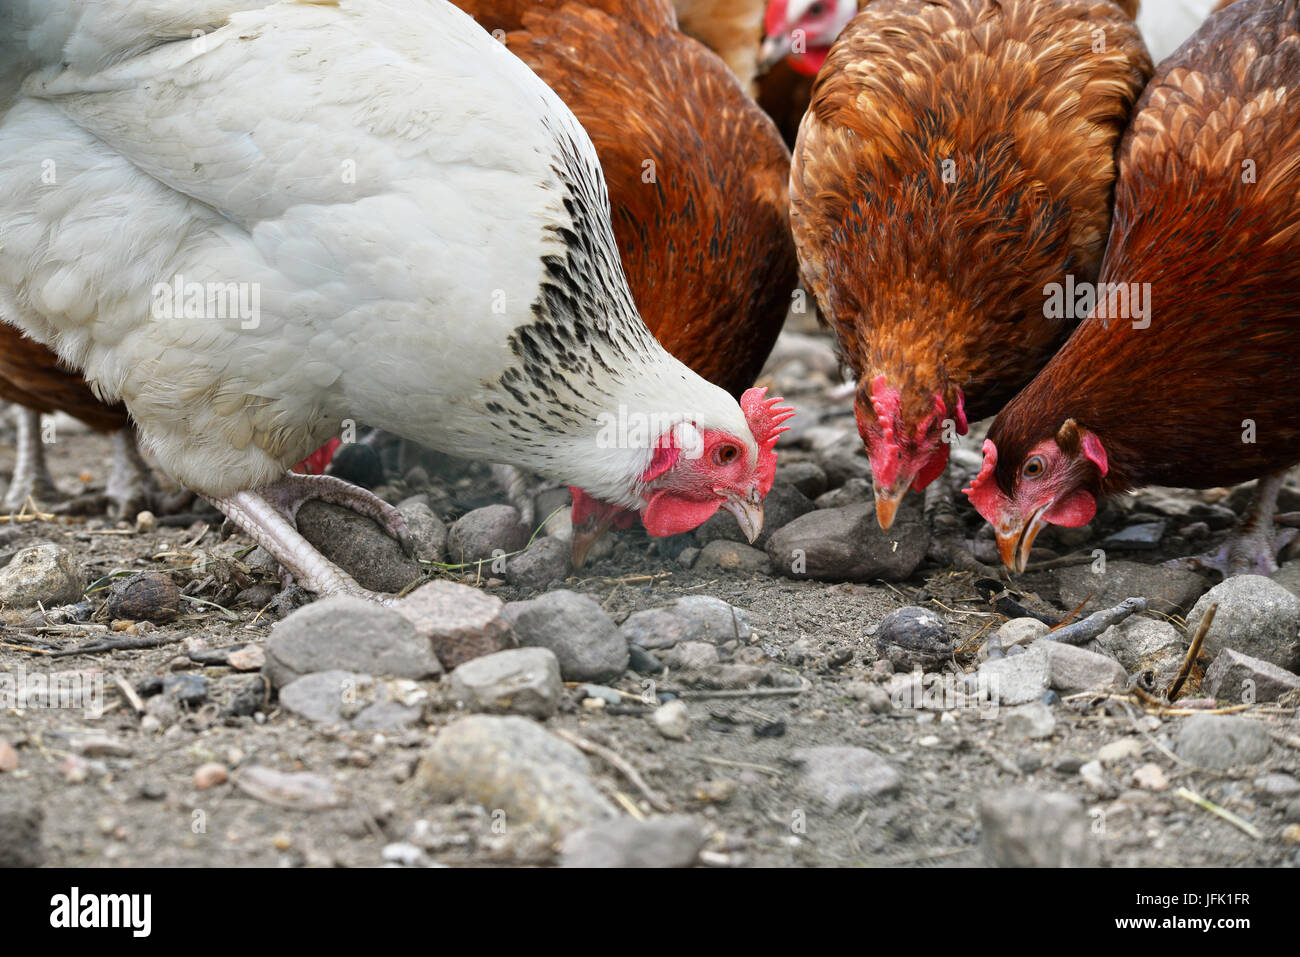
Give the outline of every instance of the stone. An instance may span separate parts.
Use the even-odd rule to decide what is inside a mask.
[[[1156,791],[1162,791],[1167,789],[1170,783],[1166,774],[1162,767],[1152,762],[1141,766],[1134,770],[1132,777],[1135,784],[1143,790]]]
[[[414,625],[397,610],[352,596],[338,595],[322,599],[304,607],[274,625],[271,636],[264,642],[265,672],[277,689],[303,675],[321,671],[339,670],[418,679],[441,674],[442,668],[427,639],[417,634]]]
[[[1300,599],[1300,559],[1294,559],[1283,564],[1271,577],[1274,582],[1283,586]]]
[[[45,862],[45,852],[42,837],[44,812],[41,806],[16,795],[0,793],[0,868],[37,868]]]
[[[909,671],[916,667],[929,670],[952,657],[953,646],[946,622],[932,610],[917,606],[905,606],[889,613],[875,627],[874,636],[881,654],[889,659],[898,671]]]
[[[1087,600],[1079,616],[1085,617],[1097,611],[1115,606],[1128,597],[1146,597],[1150,610],[1172,616],[1185,612],[1207,588],[1209,583],[1203,576],[1191,571],[1122,560],[1106,561],[1104,574],[1095,573],[1091,564],[1066,567],[1054,571],[1062,603],[1072,609]]]
[[[1099,748],[1096,757],[1103,765],[1115,763],[1130,758],[1140,757],[1144,749],[1143,742],[1133,737],[1124,737],[1108,743]]]
[[[686,641],[673,646],[663,658],[664,663],[670,668],[678,670],[699,671],[719,663],[720,655],[717,646],[709,642],[693,641]]]
[[[1107,629],[1095,641],[1096,650],[1101,650],[1115,658],[1129,674],[1151,670],[1170,679],[1177,674],[1185,657],[1188,640],[1182,632],[1169,622],[1134,615]],[[1092,650],[1093,642],[1083,646]]]
[[[802,795],[835,811],[857,812],[871,799],[896,793],[902,785],[899,773],[887,760],[870,750],[856,747],[822,746],[794,750],[792,759],[803,766],[797,787]]]
[[[1006,735],[1016,738],[1039,739],[1051,737],[1055,730],[1055,720],[1051,707],[1039,700],[1007,709],[1001,714]]]
[[[642,821],[624,818],[591,826],[572,833],[563,840],[559,866],[573,868],[681,868],[693,866],[704,844],[705,837],[699,825],[686,815],[671,815]]]
[[[550,648],[558,660],[565,681],[608,681],[618,678],[627,670],[629,662],[628,642],[609,616],[593,598],[566,590],[555,590],[530,601],[514,602],[505,606],[504,613],[522,646]]]
[[[671,740],[680,740],[686,737],[690,728],[690,717],[685,703],[680,700],[673,700],[658,707],[653,714],[652,719],[657,730],[664,737]]]
[[[1122,691],[1128,687],[1128,674],[1120,664],[1108,656],[1080,647],[1045,639],[1036,643],[1031,649],[1043,648],[1048,655],[1050,688],[1064,695],[1087,691]]]
[[[1289,691],[1300,689],[1300,676],[1266,661],[1243,654],[1226,647],[1219,653],[1205,673],[1201,685],[1201,691],[1219,700],[1228,700],[1235,703],[1271,702]]]
[[[1268,756],[1271,744],[1269,736],[1260,724],[1249,719],[1233,715],[1193,715],[1184,720],[1174,739],[1174,751],[1184,760],[1209,769],[1221,770],[1261,762]]]
[[[887,533],[879,528],[873,503],[863,503],[842,508],[820,509],[807,513],[776,532],[767,543],[767,551],[776,571],[791,578],[833,581],[903,580],[909,577],[925,557],[929,544],[928,528],[914,502],[908,500],[900,508],[893,527]]]
[[[632,613],[623,623],[621,631],[627,641],[649,649],[669,648],[681,642],[692,641],[707,641],[722,643],[733,640],[748,641],[752,634],[747,612],[724,601],[710,596],[685,596],[665,606]]]
[[[1151,550],[1158,547],[1163,537],[1167,523],[1162,520],[1130,525],[1104,539],[1102,545],[1103,549],[1128,550]]]
[[[701,570],[716,569],[746,575],[760,574],[767,575],[771,574],[771,563],[766,553],[750,546],[723,539],[715,539],[702,548],[693,566]]]
[[[16,770],[19,764],[19,758],[16,749],[5,738],[0,738],[0,772],[10,772]]]
[[[1034,618],[1023,617],[1009,620],[1001,625],[995,634],[999,641],[1004,652],[1015,646],[1026,646],[1049,632],[1050,628],[1046,623]]]
[[[1097,864],[1099,857],[1097,846],[1091,834],[1090,822],[1080,801],[1069,794],[1019,789],[1011,789],[983,796],[980,803],[981,847],[986,864],[999,867],[1091,867]]]
[[[1259,777],[1254,782],[1255,787],[1262,791],[1270,802],[1284,801],[1300,794],[1300,782],[1290,774],[1284,773],[1270,773]]]
[[[444,562],[447,556],[446,547],[449,532],[446,525],[425,501],[415,497],[404,501],[397,506],[398,510],[406,520],[408,528],[408,535],[417,559],[434,562]]]
[[[85,584],[81,570],[72,552],[64,546],[50,543],[42,543],[19,549],[0,571],[0,604],[13,608],[49,607],[77,602],[81,599]]]
[[[223,764],[216,762],[208,762],[199,766],[194,772],[193,781],[195,788],[199,790],[207,790],[225,783],[229,778],[229,769]]]
[[[853,478],[870,481],[871,475],[870,461],[860,441],[856,436],[847,435],[840,439],[829,443],[823,448],[818,456],[818,463],[827,476],[829,485],[833,488],[843,485]]]
[[[469,660],[516,646],[517,642],[509,622],[504,614],[505,606],[501,599],[469,586],[444,580],[434,580],[419,587],[398,602],[394,609],[412,624],[420,637],[427,640],[444,668],[452,669]]]
[[[530,531],[523,523],[519,511],[512,506],[500,504],[475,509],[465,514],[452,525],[448,535],[447,548],[448,560],[454,563],[484,562],[522,550],[528,542]]]
[[[505,572],[505,580],[512,585],[541,590],[566,579],[573,572],[571,543],[549,535],[537,539],[522,553],[508,560]]]
[[[345,724],[359,712],[358,705],[364,702],[369,703],[374,682],[373,676],[345,670],[328,670],[304,675],[289,682],[279,690],[280,705],[286,710],[314,723],[327,725]]]
[[[549,649],[530,647],[502,651],[463,663],[450,674],[449,688],[453,696],[471,710],[493,713],[517,713],[544,719],[555,714],[563,691],[559,662]]]
[[[1202,646],[1203,653],[1214,659],[1226,646],[1254,658],[1258,658],[1291,672],[1300,672],[1300,599],[1278,583],[1262,576],[1242,575],[1227,579],[1214,587],[1199,599],[1187,617],[1187,633],[1193,636],[1211,604],[1218,604],[1218,610]]]
[[[578,749],[548,733],[530,719],[520,717],[470,716],[458,719],[442,729],[420,759],[415,780],[431,801],[445,803],[460,800],[472,801],[490,809],[504,811],[506,822],[537,825],[557,838],[572,831],[619,816],[615,807],[605,798],[593,780],[587,760]]]
[[[855,477],[848,479],[842,486],[827,491],[815,498],[814,505],[819,509],[835,509],[865,503],[874,503],[874,491],[870,480]]]
[[[298,511],[295,522],[300,533],[324,555],[348,573],[363,587],[380,592],[397,593],[422,577],[424,569],[415,558],[406,554],[400,543],[380,527],[378,523],[347,508],[314,499],[305,502]]]
[[[789,462],[779,459],[776,472],[776,483],[782,483],[792,486],[809,499],[814,499],[828,489],[828,479],[824,470],[811,461],[795,461]]]
[[[989,702],[1004,706],[1016,706],[1040,700],[1050,687],[1050,668],[1046,652],[1027,651],[1023,654],[988,660],[980,664],[976,677],[976,686],[981,697],[986,697]]]

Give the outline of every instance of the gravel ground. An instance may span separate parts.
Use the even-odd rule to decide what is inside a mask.
[[[505,507],[485,468],[405,451],[384,456],[389,482],[377,491],[404,506],[433,579],[395,610],[281,593],[275,567],[204,509],[148,527],[93,517],[6,523],[0,533],[0,592],[9,597],[0,637],[0,863],[94,866],[652,865],[763,866],[1066,864],[1179,867],[1300,864],[1299,562],[1286,563],[1272,581],[1236,579],[1202,600],[1214,579],[1164,570],[1158,563],[1215,545],[1245,502],[1242,490],[1153,490],[1105,506],[1091,528],[1044,532],[1032,568],[992,605],[980,574],[926,560],[919,496],[889,538],[859,521],[870,500],[864,457],[853,455],[852,420],[827,340],[807,328],[784,335],[767,376],[803,413],[786,439],[762,549],[750,548],[721,520],[677,540],[654,542],[634,531],[611,536],[597,559],[575,574],[559,542],[534,532]],[[335,540],[341,564],[401,588],[419,569],[363,521],[316,506],[303,525]],[[67,423],[50,449],[52,471],[64,491],[103,486],[109,442]],[[1028,617],[1079,618],[1133,596],[1148,598],[1148,610],[1076,649],[1048,639]],[[103,691],[103,711],[19,705],[11,693],[24,678],[56,671]],[[1176,705],[1160,705],[1208,604],[1219,609]],[[955,511],[977,559],[992,561],[992,541],[960,500]],[[954,453],[954,469],[967,475],[977,466],[977,435]],[[26,585],[44,590],[45,614],[13,598]],[[103,639],[152,646],[63,654]],[[444,567],[464,557],[488,559],[475,569]],[[555,494],[542,494],[536,514],[550,516]],[[1296,509],[1300,492],[1288,487],[1282,508]],[[563,536],[563,516],[553,516],[545,530]],[[977,691],[994,679],[996,701]]]

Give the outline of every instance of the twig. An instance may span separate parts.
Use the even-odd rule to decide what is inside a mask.
[[[755,763],[719,758],[707,755],[694,755],[700,760],[713,764],[755,770],[779,777],[783,772],[776,768]]]
[[[637,770],[624,758],[612,750],[565,729],[555,729],[555,734],[585,752],[599,757],[621,772],[641,793],[654,808],[662,813],[672,813],[672,806],[646,783]]]
[[[143,701],[133,687],[119,675],[114,673],[109,675],[124,697],[137,713],[143,713],[146,709]]]
[[[624,809],[631,816],[640,821],[645,821],[645,815],[627,795],[620,791],[614,793],[614,798]]]
[[[1300,750],[1300,738],[1275,729],[1266,729],[1270,735],[1275,740],[1293,749]]]
[[[1167,700],[1172,703],[1186,680],[1199,654],[1200,649],[1217,612],[1218,604],[1214,603],[1209,608],[1202,620],[1193,638],[1178,675],[1166,695]]]
[[[131,637],[109,637],[84,644],[75,648],[58,650],[50,653],[50,657],[63,657],[72,655],[91,654],[120,650],[133,650],[154,648],[180,641],[183,635],[169,635],[171,636]]]
[[[1260,831],[1251,824],[1233,813],[1217,805],[1189,789],[1180,786],[1176,792],[1178,796],[1225,820],[1256,840],[1262,840],[1263,836]]]
[[[680,698],[687,699],[715,699],[796,695],[801,694],[811,688],[812,684],[807,679],[803,679],[803,684],[798,688],[765,688],[743,689],[713,690],[677,690],[659,689],[664,693],[670,693]]]
[[[1146,610],[1147,606],[1146,598],[1127,598],[1115,607],[1097,612],[1078,622],[1060,627],[1048,633],[1046,639],[1074,645],[1080,645],[1098,636],[1108,628],[1125,620],[1132,615]]]

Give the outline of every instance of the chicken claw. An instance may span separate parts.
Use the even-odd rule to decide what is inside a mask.
[[[11,481],[2,503],[3,511],[9,514],[20,509],[29,498],[47,504],[58,500],[60,495],[46,465],[44,445],[41,440],[41,417],[39,412],[19,406],[17,410],[17,435],[15,464]]]
[[[396,596],[371,592],[319,552],[296,528],[295,517],[301,505],[311,498],[348,508],[377,522],[410,553],[412,549],[406,522],[400,512],[369,492],[331,476],[290,473],[278,482],[258,490],[241,491],[226,497],[213,497],[208,500],[270,554],[302,587],[323,597],[338,594],[347,594],[388,605],[396,604]]]
[[[1250,506],[1241,522],[1217,550],[1206,554],[1164,562],[1165,567],[1197,571],[1213,570],[1218,572],[1225,578],[1245,574],[1270,576],[1279,569],[1276,557],[1298,534],[1294,527],[1274,531],[1274,521],[1278,494],[1286,474],[1286,470],[1259,478]]]

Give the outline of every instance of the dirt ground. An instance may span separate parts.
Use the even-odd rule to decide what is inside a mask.
[[[972,576],[927,565],[906,583],[833,584],[687,569],[642,535],[627,533],[611,554],[563,585],[596,598],[616,618],[685,595],[713,595],[748,611],[756,636],[742,654],[803,680],[803,691],[769,687],[758,694],[688,699],[694,720],[688,741],[666,740],[637,705],[596,711],[583,706],[576,688],[550,725],[607,746],[636,768],[674,810],[695,816],[709,835],[702,862],[711,866],[980,865],[980,797],[1010,786],[1074,794],[1087,808],[1104,864],[1116,866],[1296,866],[1300,850],[1284,841],[1283,802],[1270,803],[1252,782],[1271,771],[1298,772],[1300,751],[1276,741],[1266,763],[1232,772],[1199,771],[1171,760],[1163,749],[1184,716],[1164,713],[1136,728],[1144,708],[1085,694],[1056,704],[1056,733],[1041,741],[1013,740],[1002,723],[969,711],[876,713],[845,689],[869,681],[878,652],[868,633],[887,612],[911,603],[938,611],[964,640],[951,667],[970,670],[980,635],[1003,620],[972,586]],[[179,619],[140,634],[165,639],[159,647],[50,658],[48,653],[104,636],[97,627],[43,626],[29,610],[6,610],[0,638],[0,670],[100,670],[105,677],[105,715],[50,709],[0,710],[0,736],[17,750],[18,767],[0,774],[0,792],[26,797],[44,807],[45,862],[75,866],[376,866],[388,844],[410,843],[445,865],[549,864],[555,848],[534,835],[494,832],[488,810],[470,805],[437,805],[420,791],[412,773],[422,749],[456,713],[431,709],[415,729],[378,733],[325,730],[279,709],[270,693],[248,714],[232,715],[232,703],[259,690],[257,674],[193,663],[185,652],[264,640],[272,630],[273,610],[184,602]],[[193,560],[220,545],[220,526],[197,519],[145,532],[92,517],[0,525],[0,553],[43,539],[74,548],[91,582],[121,571],[168,570],[181,586],[213,573]],[[855,745],[884,755],[902,774],[899,793],[870,801],[862,813],[827,813],[798,797],[793,751],[818,745]],[[341,807],[311,812],[269,804],[227,783],[199,791],[194,771],[208,762],[316,772],[333,782],[343,797]],[[207,677],[206,701],[149,730],[121,687],[175,673]],[[110,456],[107,438],[66,428],[50,450],[52,473],[65,492],[103,484]],[[1109,794],[1088,788],[1076,769],[1102,746],[1128,736],[1137,740],[1136,753],[1107,768]],[[650,807],[620,772],[595,756],[590,760],[601,789],[646,813]],[[1297,741],[1300,730],[1294,707],[1257,706],[1244,714]],[[1063,617],[1070,609],[1055,607],[1052,571],[1019,581],[1034,608]],[[1254,825],[1258,837],[1176,795],[1183,786]],[[1132,769],[1154,761],[1169,776],[1168,790],[1145,791],[1131,783]],[[478,583],[507,601],[534,595],[494,579]],[[639,695],[642,678],[630,672],[612,686]],[[81,754],[86,733],[107,737],[113,743]],[[12,469],[12,448],[0,448],[0,471]],[[90,594],[99,624],[105,592]]]

